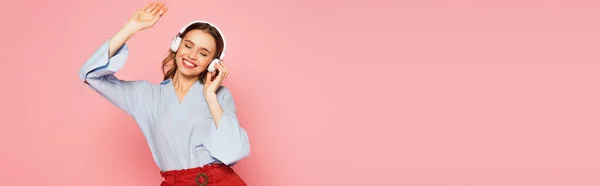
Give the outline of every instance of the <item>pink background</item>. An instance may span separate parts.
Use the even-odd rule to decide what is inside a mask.
[[[600,19],[599,2],[578,0],[549,1],[531,0],[457,1],[426,0],[422,1],[351,1],[315,0],[285,1],[169,0],[170,10],[155,27],[137,34],[129,41],[130,53],[127,65],[116,75],[127,80],[144,79],[157,83],[161,80],[160,64],[174,35],[184,24],[196,19],[213,21],[224,30],[230,49],[225,59],[231,73],[226,84],[234,93],[242,126],[248,130],[252,147],[251,155],[234,167],[249,185],[273,186],[330,185],[490,186],[574,185],[581,186],[600,185],[600,151],[598,147],[600,123]],[[132,119],[81,83],[77,75],[79,68],[102,43],[116,32],[135,11],[148,2],[139,0],[78,1],[74,0],[39,1],[3,1],[1,20],[2,97],[2,118],[0,134],[0,185],[69,185],[106,186],[159,185],[162,179],[141,133]]]

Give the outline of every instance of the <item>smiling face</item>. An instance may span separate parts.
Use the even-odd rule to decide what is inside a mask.
[[[184,36],[176,54],[175,59],[178,74],[188,77],[198,77],[201,73],[205,71],[212,60],[215,59],[216,47],[217,49],[215,40],[211,34],[202,30],[195,29],[188,32]]]
[[[162,68],[164,75],[163,81],[177,76],[188,79],[198,78],[203,84],[205,78],[201,78],[207,73],[207,67],[213,59],[220,58],[221,53],[224,49],[225,45],[223,38],[216,28],[207,23],[194,23],[187,27],[182,34],[183,37],[176,52],[173,52],[169,47],[169,54],[162,60]]]

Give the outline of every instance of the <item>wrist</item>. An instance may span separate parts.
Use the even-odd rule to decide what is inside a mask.
[[[127,33],[127,35],[132,36],[140,30],[139,27],[131,23],[128,23],[123,26],[122,31]]]
[[[204,94],[205,98],[205,99],[207,103],[207,104],[211,105],[218,104],[218,102],[217,95],[214,93],[206,93]]]
[[[205,98],[209,99],[213,98],[217,98],[217,97],[216,93],[208,91],[204,93]]]

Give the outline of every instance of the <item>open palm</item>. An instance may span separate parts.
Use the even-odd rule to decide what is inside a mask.
[[[163,2],[151,2],[143,7],[143,8],[139,10],[133,15],[129,21],[129,23],[140,30],[144,30],[145,29],[154,26],[161,16],[165,14],[166,13],[168,9]]]

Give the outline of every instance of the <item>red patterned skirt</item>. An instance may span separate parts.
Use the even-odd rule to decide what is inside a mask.
[[[161,176],[165,179],[160,186],[246,186],[246,184],[229,166],[222,164],[209,164],[202,167],[193,168],[181,170],[176,170],[161,172]]]

